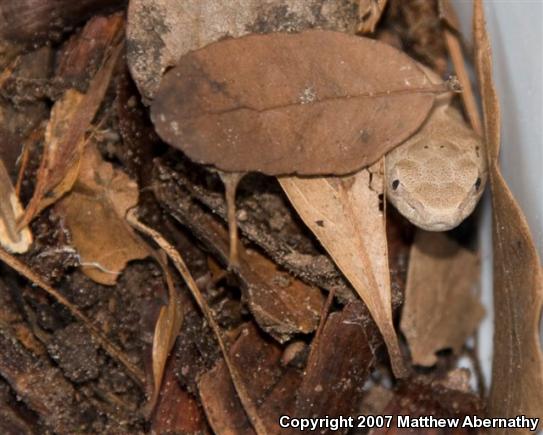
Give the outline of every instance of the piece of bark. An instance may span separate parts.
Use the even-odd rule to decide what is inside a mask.
[[[256,251],[243,249],[240,253],[240,259],[244,263],[239,272],[245,284],[242,288],[246,289],[249,308],[260,326],[280,342],[285,342],[295,334],[307,334],[314,331],[318,327],[319,316],[324,300],[323,296],[318,288],[307,285],[285,272],[279,270],[277,266],[267,258]]]
[[[55,70],[54,79],[64,87],[70,87],[86,93],[89,82],[105,59],[110,47],[116,44],[124,29],[124,19],[122,14],[117,13],[110,16],[96,16],[89,20],[80,32],[70,38],[58,53]]]
[[[332,0],[187,0],[181,3],[175,0],[131,0],[128,12],[127,45],[127,60],[132,74],[141,93],[147,101],[151,101],[158,88],[162,75],[168,68],[176,65],[180,57],[191,51],[227,37],[238,37],[249,33],[290,32],[297,32],[310,28],[320,28],[341,31],[354,34],[360,22],[359,0],[346,0],[339,2]],[[177,29],[184,29],[180,33]]]
[[[304,228],[303,224],[297,218],[276,179],[257,174],[250,174],[244,178],[240,184],[236,204],[238,212],[238,225],[243,235],[256,244],[276,263],[305,282],[329,290],[333,289],[340,300],[345,301],[355,298],[351,287],[328,256],[324,255],[318,244]],[[183,159],[180,154],[176,153],[172,158],[156,160],[153,174],[153,188],[160,203],[171,213],[175,213],[179,203],[186,208],[195,200],[207,207],[226,223],[227,212],[223,193],[214,187],[215,183],[209,181],[213,175]],[[186,225],[190,226],[188,214]]]
[[[324,301],[320,289],[308,285],[282,271],[278,270],[277,266],[263,255],[254,250],[248,250],[240,245],[239,250],[239,266],[232,271],[240,278],[242,292],[250,310],[261,327],[280,342],[286,341],[294,335],[299,333],[306,334],[315,330],[318,324],[320,310]],[[229,239],[228,232],[220,222],[189,201],[171,203],[173,216],[190,229],[223,264],[227,264],[229,256]],[[155,192],[160,200],[166,194],[172,194],[155,185]]]
[[[406,52],[424,64],[429,66],[441,75],[447,72],[447,54],[437,2],[433,0],[389,0],[385,21],[392,27],[393,32],[399,35]]]
[[[437,94],[447,90],[441,85],[434,85],[414,60],[389,45],[371,39],[352,36],[337,32],[312,30],[296,34],[251,35],[236,39],[223,40],[182,56],[177,66],[165,73],[151,107],[151,117],[158,133],[167,143],[182,150],[195,162],[213,165],[222,170],[236,172],[258,171],[270,175],[300,174],[304,175],[347,174],[374,163],[389,151],[413,134],[427,117]]]
[[[12,391],[7,383],[2,379],[0,379],[0,432],[5,435],[33,435],[38,432],[34,417],[27,412],[26,415],[21,411],[21,406],[16,401]]]
[[[62,34],[95,14],[118,8],[127,0],[83,0],[76,2],[69,0],[22,0],[14,2],[10,0],[1,0],[0,5],[0,37],[7,40],[17,42],[27,46],[38,45],[42,44],[49,40],[58,40]]]
[[[220,360],[213,369],[202,376],[199,382],[199,395],[209,423],[215,433],[219,435],[234,434],[236,435],[251,434],[255,433],[249,421],[237,396],[233,385],[228,376],[228,371],[226,365],[223,360]]]
[[[369,309],[386,343],[394,373],[398,377],[406,376],[406,370],[393,323],[391,299],[392,300],[385,218],[382,201],[384,190],[383,161],[347,177],[322,177],[316,178],[282,177],[279,181],[289,199],[302,219],[319,240]]]
[[[418,417],[431,416],[438,418],[459,418],[461,424],[465,416],[477,416],[481,418],[484,416],[483,404],[478,396],[466,390],[453,388],[448,385],[448,379],[427,379],[422,377],[411,379],[401,384],[394,392],[393,398],[381,412],[385,415],[394,415],[393,424],[388,428],[384,427],[370,430],[369,435],[386,434],[402,434],[413,433],[413,429],[397,428],[397,416],[408,416],[414,419]],[[477,431],[462,427],[439,429],[422,427],[415,430],[417,434],[432,435],[451,434],[458,435],[479,433]]]
[[[436,352],[446,349],[451,349],[458,355],[463,344],[475,331],[484,314],[484,310],[475,295],[474,288],[477,284],[480,270],[477,255],[462,247],[443,233],[427,232],[419,229],[411,249],[404,306],[402,312],[401,329],[408,341],[413,362],[418,365],[431,366],[437,362]]]
[[[17,395],[33,410],[39,415],[42,422],[53,431],[59,433],[72,433],[91,429],[92,425],[84,420],[83,407],[84,403],[79,402],[74,388],[63,376],[61,371],[53,366],[49,366],[39,359],[34,357],[28,350],[24,349],[5,327],[0,326],[0,373],[8,382]],[[92,414],[92,409],[87,409],[88,415]]]
[[[346,305],[340,313],[332,313],[327,320],[321,334],[314,340],[302,383],[297,394],[296,406],[294,415],[313,417],[349,415],[358,407],[362,394],[362,388],[369,374],[374,362],[374,349],[371,343],[371,335],[377,334],[375,326],[371,324],[360,301],[353,301]]]
[[[5,99],[0,99],[0,118],[2,122],[0,129],[0,158],[4,161],[11,176],[15,177],[17,173],[17,162],[23,152],[23,146],[35,130],[40,130],[40,124],[49,117],[50,108],[46,102],[40,99],[35,99],[24,97],[24,91],[19,88],[18,83],[34,82],[33,88],[41,88],[35,83],[43,83],[50,79],[52,68],[53,50],[49,47],[42,48],[25,54],[18,57],[19,61],[14,65],[9,74],[4,70],[5,80],[0,89]]]
[[[266,341],[254,326],[249,324],[242,328],[241,333],[229,352],[232,357],[232,361],[238,369],[253,401],[257,404],[259,413],[266,426],[267,433],[274,434],[279,433],[280,428],[277,423],[278,416],[295,412],[293,408],[296,388],[300,380],[300,375],[298,371],[293,369],[286,369],[280,364],[281,350],[276,343]],[[224,363],[221,359],[213,369],[202,376],[198,384],[200,396],[208,419],[214,431],[219,434],[233,433],[238,434],[253,434],[254,432],[242,410],[241,405],[230,380]]]
[[[132,230],[124,219],[126,211],[138,203],[138,188],[135,182],[118,169],[114,169],[112,165],[104,161],[93,143],[88,143],[81,159],[81,166],[77,180],[72,191],[56,205],[58,212],[64,216],[72,237],[73,243],[80,256],[80,263],[85,274],[97,282],[106,285],[113,285],[121,272],[129,261],[147,257],[150,252],[148,247]]]
[[[543,296],[543,274],[540,261],[524,215],[502,176],[498,162],[500,143],[500,107],[493,81],[491,47],[487,32],[482,1],[476,0],[474,4],[473,21],[474,30],[475,62],[483,107],[486,149],[489,166],[489,175],[493,206],[493,264],[495,325],[494,334],[494,348],[492,370],[492,381],[489,400],[489,414],[496,417],[513,417],[520,415],[543,418],[543,357],[539,333]],[[495,433],[506,434],[508,429],[498,429]]]
[[[156,133],[149,117],[147,109],[143,106],[140,95],[126,67],[116,81],[116,98],[115,109],[118,120],[118,130],[122,139],[115,147],[115,157],[119,159],[130,177],[138,181],[138,185],[143,188],[151,184],[153,168],[153,158],[161,146],[165,147]],[[143,191],[142,197],[146,195]]]
[[[171,360],[166,368],[159,398],[151,422],[151,431],[158,434],[165,433],[182,433],[186,434],[190,433],[207,434],[209,431],[203,412],[196,399],[189,394],[186,390],[182,389],[175,375],[175,368]]]

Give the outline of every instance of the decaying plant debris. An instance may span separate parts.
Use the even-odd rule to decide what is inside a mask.
[[[537,336],[543,293],[540,263],[521,212],[501,176],[497,160],[499,148],[499,108],[492,82],[490,49],[480,0],[474,3],[474,60],[464,54],[453,9],[447,1],[411,0],[204,0],[179,2],[172,0],[17,2],[0,1],[0,401],[0,433],[174,433],[263,434],[286,433],[279,425],[280,415],[315,417],[381,414],[443,417],[524,415],[543,418],[543,360]],[[478,300],[477,220],[472,217],[451,233],[428,233],[415,228],[385,201],[384,155],[413,135],[427,118],[437,97],[451,91],[475,132],[484,135],[494,213],[494,264],[496,327],[492,384],[486,390],[470,340],[485,313]],[[477,69],[484,116],[477,113],[476,94],[465,72],[469,62]],[[421,65],[446,78],[449,57],[460,82],[432,83]],[[346,428],[343,433],[402,433],[402,428]],[[472,358],[474,370],[457,368],[463,356]],[[230,197],[225,198],[225,180],[231,179]],[[450,433],[476,433],[465,428]]]

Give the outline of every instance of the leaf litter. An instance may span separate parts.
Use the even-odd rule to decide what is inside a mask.
[[[408,342],[413,363],[424,366],[431,366],[437,363],[436,353],[441,350],[452,349],[456,354],[460,354],[462,346],[475,331],[484,314],[484,309],[480,304],[474,290],[477,285],[480,271],[477,255],[440,233],[432,233],[420,230],[416,234],[411,250],[404,306],[402,313],[401,329]]]
[[[384,187],[383,160],[373,166],[346,177],[332,177],[306,178],[288,177],[280,178],[280,183],[298,213],[319,240],[367,306],[385,339],[395,375],[401,378],[407,374],[398,340],[394,328],[392,316],[390,276],[389,270],[384,211],[382,202]]]
[[[0,280],[0,297],[7,309],[0,311],[0,376],[0,404],[4,405],[4,391],[13,391],[40,416],[40,429],[71,434],[75,429],[121,433],[155,431],[246,433],[278,433],[277,417],[298,411],[314,415],[360,413],[376,395],[372,413],[451,416],[482,415],[485,401],[469,390],[469,372],[456,369],[459,350],[481,313],[468,289],[474,280],[476,257],[441,236],[432,237],[423,253],[416,250],[425,234],[416,234],[409,263],[407,256],[414,229],[385,207],[378,172],[369,174],[360,161],[349,161],[336,173],[333,159],[319,168],[317,155],[305,168],[295,153],[296,146],[334,137],[350,130],[335,119],[326,138],[315,109],[330,103],[315,86],[289,87],[309,72],[336,70],[326,63],[342,50],[327,55],[322,47],[305,57],[312,65],[284,86],[279,74],[268,76],[288,55],[279,51],[268,57],[255,53],[262,63],[239,77],[247,94],[228,83],[204,94],[213,105],[193,106],[204,125],[194,124],[198,134],[209,134],[206,118],[229,119],[219,104],[222,90],[256,108],[268,96],[286,95],[288,113],[308,122],[273,131],[272,139],[298,134],[285,145],[286,165],[264,170],[298,187],[327,184],[322,195],[306,190],[293,204],[303,219],[299,219],[274,177],[246,175],[226,201],[216,172],[188,163],[185,155],[167,147],[154,134],[145,103],[155,112],[162,73],[172,66],[166,77],[189,60],[206,53],[247,48],[247,40],[305,39],[308,29],[326,29],[331,40],[350,39],[362,45],[370,40],[336,33],[370,32],[444,74],[447,43],[464,92],[465,112],[476,126],[472,93],[460,71],[463,59],[453,16],[437,2],[290,0],[206,2],[131,1],[128,14],[128,62],[144,105],[126,75],[110,74],[115,85],[86,108],[82,103],[115,46],[122,13],[106,19],[95,16],[60,49],[55,45],[39,53],[45,59],[57,54],[52,80],[14,80],[9,58],[1,77],[7,104],[0,115],[10,117],[10,104],[43,105],[42,115],[28,113],[29,126],[18,130],[7,125],[7,169],[12,178],[19,141],[26,143],[16,191],[24,203],[33,196],[30,187],[48,182],[29,224],[36,240],[20,259],[0,250],[2,260],[45,289],[50,297],[20,282],[8,268]],[[537,413],[538,364],[537,327],[540,299],[527,308],[508,298],[512,285],[496,283],[496,301],[506,321],[498,327],[490,411],[495,414]],[[106,287],[91,282],[65,256],[77,246],[92,245],[92,239],[60,211],[63,201],[85,194],[96,200],[92,211],[105,207],[112,213],[96,227],[109,252],[119,248],[126,231],[125,212],[135,206],[147,227],[139,227],[167,252],[188,286],[169,271],[163,252],[156,253],[140,239],[145,258],[128,258],[99,279],[119,277]],[[48,110],[42,99],[54,99],[48,126],[78,117],[78,109],[89,109],[73,135],[84,140],[72,142],[59,162],[58,179],[37,169],[44,162],[39,124]],[[494,204],[506,203],[513,213],[511,228],[521,228],[521,247],[509,256],[497,255],[497,280],[507,277],[504,258],[528,262],[532,271],[517,267],[531,289],[540,278],[528,233],[501,182],[494,162]],[[413,290],[422,294],[424,304],[440,299],[415,325],[422,332],[435,321],[444,326],[454,313],[463,316],[462,328],[435,328],[422,352],[405,327],[407,342],[394,331],[408,273],[402,329],[413,303]],[[248,134],[239,156],[245,172],[262,169],[246,158],[265,130],[255,129],[256,135]],[[210,76],[194,83],[204,88],[225,78],[205,62],[221,64],[218,53],[201,63]],[[232,156],[203,141],[212,160],[199,159],[218,168]],[[82,367],[68,353],[80,343],[88,359]],[[345,89],[337,86],[335,116],[343,115]],[[284,116],[279,99],[256,116],[257,124],[266,112]],[[58,391],[57,401],[23,387],[28,380],[41,391]],[[344,77],[347,86],[365,76],[367,65]],[[6,413],[8,427],[21,427],[20,414]],[[425,252],[453,251],[451,264]],[[486,119],[486,128],[495,143],[497,118]],[[397,124],[413,114],[391,106]],[[330,226],[359,228],[341,235],[324,230]],[[414,368],[401,358],[409,353],[427,369]],[[471,239],[472,222],[452,236]],[[400,363],[409,375],[405,381],[390,376],[390,366],[401,376]],[[504,248],[514,236],[501,230],[499,247]],[[441,292],[429,293],[437,275],[442,275]],[[256,163],[274,149],[256,147]],[[458,260],[471,271],[453,283],[459,269]],[[237,248],[238,263],[228,269],[231,248]],[[380,126],[381,115],[365,119],[366,126]],[[419,95],[433,100],[445,87]],[[253,33],[268,34],[218,41],[228,34],[235,37]],[[306,208],[329,217],[307,218]],[[11,362],[16,354],[23,363],[14,372]],[[409,99],[417,94],[402,91],[392,96]],[[100,356],[104,351],[120,364],[110,364]],[[21,56],[21,64],[39,55],[32,52]],[[96,126],[91,125],[100,105],[104,107]],[[21,314],[15,330],[10,312]],[[325,306],[318,286],[329,292]],[[240,117],[249,130],[256,121]],[[375,151],[375,161],[381,158],[387,147]],[[298,178],[293,175],[317,173],[319,177]],[[295,33],[279,36],[268,33],[280,30]],[[332,203],[348,213],[332,213]],[[190,304],[191,293],[203,312]],[[198,97],[198,86],[185,95]],[[188,116],[177,127],[195,122]],[[42,378],[36,363],[51,377]],[[48,194],[58,206],[48,208]],[[513,319],[503,307],[514,307]],[[132,297],[142,310],[132,310]],[[507,383],[516,377],[521,380],[516,386]],[[92,332],[79,340],[71,336]],[[17,57],[19,45],[10,48]],[[519,374],[517,366],[529,368]]]
[[[64,218],[71,234],[73,244],[79,254],[81,267],[84,273],[97,282],[107,285],[113,285],[129,261],[146,258],[150,253],[146,244],[136,235],[125,221],[126,212],[138,203],[138,185],[121,171],[113,167],[111,163],[105,162],[93,142],[88,142],[81,160],[78,176],[70,193],[58,202],[56,208]]]

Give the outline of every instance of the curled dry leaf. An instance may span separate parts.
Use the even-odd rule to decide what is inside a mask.
[[[385,340],[395,375],[401,377],[407,374],[392,319],[390,275],[389,271],[385,219],[381,205],[384,189],[382,161],[368,169],[364,169],[351,176],[309,178],[287,177],[280,178],[281,185],[296,210],[302,219],[319,240],[367,306]]]
[[[71,192],[58,203],[58,210],[64,216],[72,237],[74,245],[79,254],[83,272],[96,282],[106,285],[113,285],[117,281],[117,277],[129,261],[145,258],[149,255],[149,248],[132,230],[125,221],[125,215],[128,209],[135,206],[138,201],[138,185],[121,171],[113,168],[111,164],[103,161],[95,145],[91,142],[86,147],[82,159],[78,178]]]
[[[218,42],[183,56],[176,67],[166,73],[151,107],[151,116],[158,133],[165,141],[182,150],[194,161],[213,165],[225,171],[258,171],[271,175],[304,174],[346,174],[373,163],[416,131],[428,115],[437,93],[444,90],[442,85],[432,85],[426,75],[410,57],[390,46],[374,40],[328,31],[308,31],[297,34],[252,35]]]
[[[387,0],[359,0],[359,12],[360,22],[358,30],[361,33],[373,33],[377,25],[386,6]]]
[[[161,266],[168,289],[168,303],[161,308],[159,314],[155,327],[152,350],[153,390],[146,407],[147,415],[151,414],[157,402],[160,392],[165,369],[168,358],[182,325],[183,319],[183,314],[178,294],[174,286],[174,282],[167,264],[167,256],[162,252],[157,255],[157,260]]]
[[[483,107],[485,137],[493,205],[493,258],[495,322],[492,382],[489,400],[489,413],[497,417],[513,417],[521,415],[543,418],[543,358],[539,333],[543,296],[543,274],[540,261],[526,219],[503,178],[498,163],[500,140],[500,108],[493,82],[491,46],[487,35],[482,1],[476,0],[474,4],[474,16],[475,60]],[[495,433],[505,434],[509,431],[505,429]]]
[[[472,291],[479,275],[478,258],[474,253],[462,247],[442,233],[428,232],[419,230],[411,249],[405,299],[402,315],[401,328],[408,341],[414,364],[430,366],[436,363],[437,359],[435,353],[440,350],[451,348],[458,353],[468,337],[472,335],[484,314],[484,310]]]
[[[89,127],[101,103],[109,84],[112,72],[121,50],[122,45],[118,45],[113,50],[109,58],[91,81],[88,91],[84,94],[72,89],[67,90],[61,99],[54,104],[46,130],[43,156],[38,173],[34,194],[27,207],[19,227],[25,226],[42,210],[55,202],[63,195],[70,190],[77,177],[81,157],[85,141],[85,132]]]
[[[3,161],[0,158],[0,244],[3,248],[12,253],[23,253],[27,251],[32,242],[32,235],[27,225],[21,229],[17,229],[17,220],[23,215],[23,210]]]
[[[168,68],[176,65],[180,57],[191,51],[227,37],[238,37],[250,33],[264,33],[284,31],[300,31],[310,28],[320,28],[355,33],[359,22],[359,0],[268,0],[167,0],[131,0],[128,12],[127,43],[127,61],[134,80],[145,99],[151,100],[158,89],[162,75]]]

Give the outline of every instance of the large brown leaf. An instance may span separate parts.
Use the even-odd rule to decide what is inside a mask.
[[[539,325],[543,300],[543,275],[541,265],[526,219],[503,178],[498,163],[500,140],[500,107],[493,81],[491,48],[487,33],[482,2],[477,0],[474,4],[474,29],[476,64],[483,106],[486,147],[489,164],[489,175],[493,204],[493,254],[495,327],[492,372],[492,383],[489,400],[489,411],[492,416],[509,417],[520,415],[543,418],[543,358],[539,335]],[[503,434],[511,432],[504,429],[495,432]]]
[[[401,378],[406,372],[392,320],[390,277],[384,214],[380,206],[384,185],[381,162],[368,169],[364,169],[351,176],[309,178],[287,177],[280,178],[281,185],[299,215],[319,240],[348,280],[366,304],[384,338],[395,374]]]
[[[410,57],[390,46],[374,40],[328,31],[307,31],[297,34],[278,33],[265,35],[253,35],[218,42],[183,56],[178,65],[165,75],[152,105],[151,115],[160,136],[170,144],[181,149],[194,161],[214,165],[225,171],[259,171],[272,175],[301,174],[346,174],[373,163],[388,151],[411,135],[423,122],[432,106],[435,93],[444,89],[431,84],[426,75]]]

